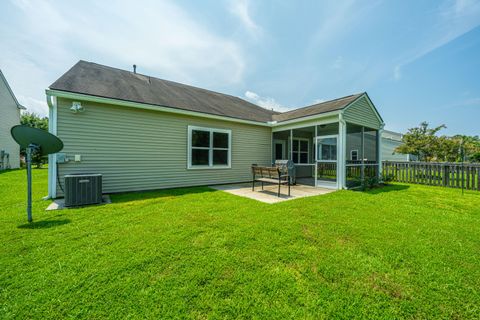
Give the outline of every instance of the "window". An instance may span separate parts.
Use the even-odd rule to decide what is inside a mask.
[[[231,154],[231,130],[206,128],[190,126],[188,128],[188,168],[230,168]]]
[[[293,139],[292,152],[293,150],[292,156],[292,160],[294,163],[301,164],[308,164],[309,162],[309,143],[308,139]]]
[[[349,160],[356,161],[358,160],[358,150],[351,150],[351,159]]]

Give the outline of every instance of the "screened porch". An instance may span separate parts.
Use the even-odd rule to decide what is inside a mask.
[[[379,178],[380,156],[380,130],[370,128],[347,122],[336,121],[336,122],[317,124],[301,127],[297,127],[284,130],[274,130],[272,137],[272,164],[277,160],[292,160],[296,168],[296,183],[334,189],[361,187],[362,181],[373,178]]]

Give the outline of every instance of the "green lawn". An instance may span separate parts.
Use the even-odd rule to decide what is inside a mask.
[[[480,194],[445,188],[398,184],[369,192],[344,191],[270,205],[205,188],[192,188],[112,196],[112,205],[48,212],[43,211],[49,203],[40,199],[47,193],[47,169],[34,170],[34,224],[26,226],[25,201],[25,171],[0,172],[0,318],[253,318],[270,319],[301,318],[474,318],[480,316]]]

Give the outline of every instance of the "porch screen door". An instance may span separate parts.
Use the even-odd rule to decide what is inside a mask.
[[[327,136],[320,136],[316,137],[315,141],[316,149],[316,164],[317,168],[316,185],[321,187],[332,188],[337,188],[338,176],[337,178],[338,171],[337,169],[338,165],[337,161],[338,157],[338,135],[329,135]]]

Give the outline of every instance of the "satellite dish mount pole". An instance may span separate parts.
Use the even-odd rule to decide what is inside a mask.
[[[57,137],[41,129],[30,127],[23,125],[15,125],[10,130],[12,138],[23,148],[25,148],[26,152],[27,182],[27,210],[28,222],[32,222],[32,189],[31,185],[32,177],[31,165],[32,159],[32,154],[36,152],[41,156],[56,153],[63,149],[63,142]]]
[[[27,178],[27,210],[28,222],[32,222],[33,221],[32,216],[32,188],[31,184],[32,180],[31,164],[32,160],[32,155],[38,148],[38,146],[34,144],[30,144],[26,149],[26,156]]]

